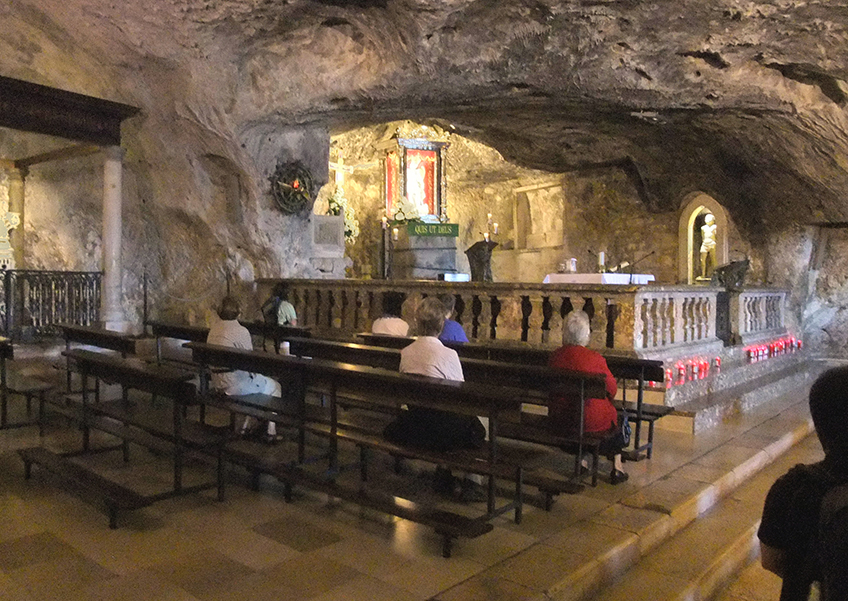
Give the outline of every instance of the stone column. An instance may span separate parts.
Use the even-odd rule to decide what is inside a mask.
[[[14,269],[25,269],[24,251],[25,247],[24,219],[25,207],[25,178],[27,174],[26,169],[11,169],[8,171],[9,183],[9,212],[18,213],[20,217],[20,224],[15,228],[9,232],[10,243],[13,249]]]
[[[102,267],[104,272],[102,288],[101,321],[105,328],[122,331],[128,327],[123,310],[122,301],[122,265],[121,256],[122,234],[122,164],[123,150],[116,145],[105,149],[103,193]]]

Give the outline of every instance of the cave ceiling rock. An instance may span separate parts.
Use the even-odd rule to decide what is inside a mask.
[[[63,0],[21,0],[1,9],[42,34],[6,42],[17,75],[44,83],[142,105],[149,112],[164,98],[182,117],[238,144],[222,151],[262,185],[270,154],[259,140],[290,127],[340,128],[406,117],[443,118],[498,149],[506,158],[530,167],[559,171],[609,162],[629,167],[652,206],[666,210],[696,186],[740,207],[790,206],[799,202],[830,219],[848,219],[839,201],[846,177],[843,155],[848,40],[844,2],[663,0],[650,3],[615,0],[151,0],[135,5],[107,0],[74,0],[73,12]],[[76,68],[61,56],[63,49],[93,65],[97,56],[105,69]],[[785,127],[783,119],[801,120],[801,126]],[[764,171],[779,170],[770,185]]]

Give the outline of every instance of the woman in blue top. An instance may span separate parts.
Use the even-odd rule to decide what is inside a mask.
[[[443,328],[439,336],[440,341],[445,342],[468,343],[467,335],[461,325],[452,318],[455,306],[455,296],[452,294],[442,294],[437,297],[445,307],[446,317]]]

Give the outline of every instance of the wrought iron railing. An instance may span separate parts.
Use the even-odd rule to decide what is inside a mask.
[[[6,336],[15,339],[32,336],[41,337],[57,333],[55,325],[61,323],[70,323],[80,325],[92,325],[99,320],[102,272],[20,270],[2,270],[0,280],[0,320]]]

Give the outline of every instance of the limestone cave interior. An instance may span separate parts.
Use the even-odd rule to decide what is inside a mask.
[[[665,3],[650,6],[609,2],[288,2],[281,5],[162,1],[145,10],[85,0],[71,13],[62,2],[17,3],[4,7],[4,75],[137,106],[142,111],[123,125],[126,312],[139,316],[138,280],[147,272],[156,306],[184,315],[203,310],[203,305],[176,307],[167,298],[199,299],[214,281],[219,287],[229,272],[240,285],[259,277],[322,276],[303,243],[304,216],[281,216],[270,200],[267,178],[280,158],[296,157],[310,167],[318,185],[330,181],[329,161],[343,148],[349,163],[374,159],[366,145],[393,123],[429,124],[453,139],[445,171],[450,218],[461,223],[460,248],[480,231],[480,219],[492,211],[503,231],[493,258],[496,279],[535,281],[565,260],[604,248],[614,262],[657,252],[642,264],[664,283],[682,282],[675,224],[692,194],[706,193],[728,212],[729,259],[750,258],[750,280],[791,290],[790,317],[812,345],[839,355],[848,332],[841,324],[843,289],[838,269],[845,209],[841,193],[845,180],[843,153],[844,86],[839,66],[845,25],[829,6],[819,3]],[[27,183],[26,266],[77,269],[92,267],[98,244],[96,188],[100,185],[96,155],[34,167]],[[366,256],[379,224],[372,172],[360,171],[347,176],[345,190],[363,228],[359,245],[348,245],[349,275],[377,274],[374,256]],[[34,154],[38,141],[3,130],[3,157],[13,159]],[[514,189],[538,185],[538,189],[516,194]]]
[[[15,0],[0,4],[0,76],[131,107],[120,125],[122,229],[119,312],[131,324],[140,325],[146,313],[192,325],[203,324],[228,290],[246,299],[245,313],[258,316],[262,280],[382,280],[395,214],[387,209],[388,157],[403,139],[426,145],[439,161],[428,197],[434,222],[457,224],[447,271],[471,272],[465,250],[484,238],[497,243],[490,262],[495,283],[540,284],[548,274],[567,271],[575,258],[578,272],[596,272],[600,252],[609,266],[653,275],[657,287],[709,287],[713,268],[747,259],[746,287],[786,290],[785,326],[813,356],[838,361],[848,358],[848,19],[844,2],[788,0],[335,0],[149,0],[137,3],[100,0]],[[21,217],[21,225],[6,224],[14,251],[13,269],[95,272],[104,268],[104,145],[16,128],[15,107],[4,103],[0,86],[0,208]],[[294,162],[304,167],[314,184],[308,207],[291,214],[281,211],[273,195],[274,171]],[[341,199],[357,223],[341,254],[320,250],[320,219]],[[543,313],[545,327],[559,310],[528,296],[510,309],[525,324]],[[702,268],[708,214],[716,223],[709,270]],[[415,276],[434,280],[442,265],[415,270]],[[475,299],[475,319],[493,318]],[[642,314],[665,311],[645,302]]]

